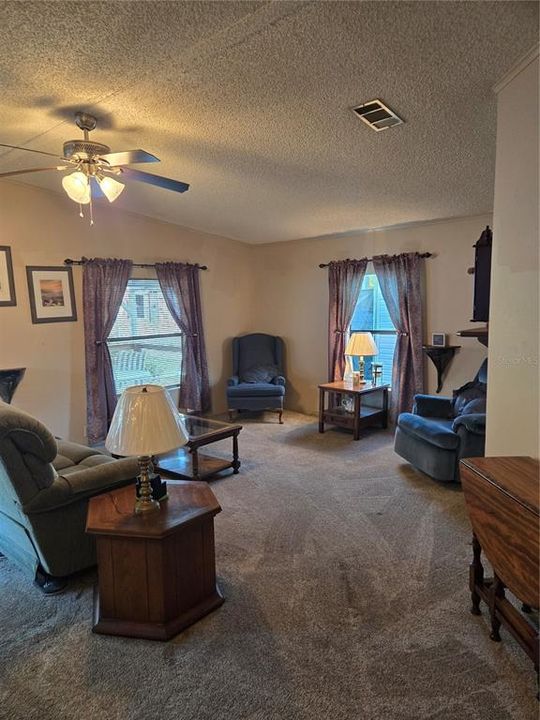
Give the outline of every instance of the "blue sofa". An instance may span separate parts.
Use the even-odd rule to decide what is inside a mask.
[[[462,457],[483,457],[485,450],[485,441],[487,374],[487,360],[485,360],[473,381],[454,391],[453,398],[427,395],[416,395],[413,413],[401,413],[398,418],[395,439],[395,452],[417,468],[436,480],[445,481],[459,481],[459,462]]]
[[[233,376],[228,380],[227,399],[230,419],[235,411],[246,410],[250,411],[271,410],[277,411],[281,425],[286,382],[283,372],[283,343],[282,338],[261,333],[256,333],[239,337],[235,337],[232,344],[233,358]]]

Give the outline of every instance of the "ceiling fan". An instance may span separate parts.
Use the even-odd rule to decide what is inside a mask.
[[[190,189],[188,184],[161,176],[140,171],[126,166],[133,164],[151,162],[159,162],[159,158],[141,149],[119,152],[111,152],[109,146],[89,140],[89,133],[97,126],[97,119],[93,115],[83,112],[75,112],[75,123],[83,132],[84,138],[66,141],[63,146],[63,156],[58,156],[52,153],[0,143],[0,147],[27,151],[55,158],[60,163],[50,167],[32,168],[0,173],[0,179],[30,173],[56,170],[61,171],[73,171],[62,178],[62,185],[69,198],[80,205],[80,214],[83,218],[82,205],[90,205],[90,223],[93,224],[92,209],[92,187],[99,187],[102,193],[112,204],[126,187],[120,180],[135,180],[182,193]]]

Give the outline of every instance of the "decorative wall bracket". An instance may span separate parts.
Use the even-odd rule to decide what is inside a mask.
[[[437,394],[441,391],[445,372],[452,360],[456,351],[462,346],[440,346],[424,345],[423,350],[433,363],[437,372]]]

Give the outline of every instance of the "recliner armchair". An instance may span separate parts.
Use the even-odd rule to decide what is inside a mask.
[[[485,434],[486,416],[485,409],[487,385],[487,360],[485,360],[473,381],[456,390],[452,398],[427,395],[416,395],[413,413],[401,413],[398,418],[395,439],[395,452],[432,478],[443,481],[459,481],[459,459],[466,457],[482,457],[485,452]]]
[[[283,342],[280,337],[259,333],[235,337],[232,344],[233,356],[233,376],[228,380],[227,399],[230,419],[232,419],[234,410],[238,411],[247,410],[273,410],[278,413],[280,425],[283,421],[282,416],[286,382],[283,372]]]
[[[135,481],[138,471],[137,458],[116,460],[96,450],[74,443],[55,439],[45,426],[31,416],[0,401],[0,552],[38,582],[46,593],[60,588],[64,584],[56,580],[96,564],[94,540],[85,533],[88,499],[93,496]]]

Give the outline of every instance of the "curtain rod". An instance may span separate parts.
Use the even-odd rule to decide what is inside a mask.
[[[64,260],[64,265],[85,265],[89,259],[83,256],[80,260],[76,260],[68,258]],[[133,262],[133,267],[146,268],[155,268],[155,263],[137,263]],[[209,268],[205,265],[201,265],[197,263],[181,263],[185,265],[193,266],[201,270],[206,270]]]
[[[419,257],[424,258],[434,257],[434,254],[429,252],[419,253]],[[374,259],[371,257],[366,257],[359,260],[352,260],[352,262],[356,262],[365,261],[370,262]],[[328,267],[331,263],[320,263],[318,268],[324,268]],[[398,254],[391,256],[387,255],[376,256],[385,258],[392,257],[398,257]],[[348,257],[345,261],[351,261]]]

